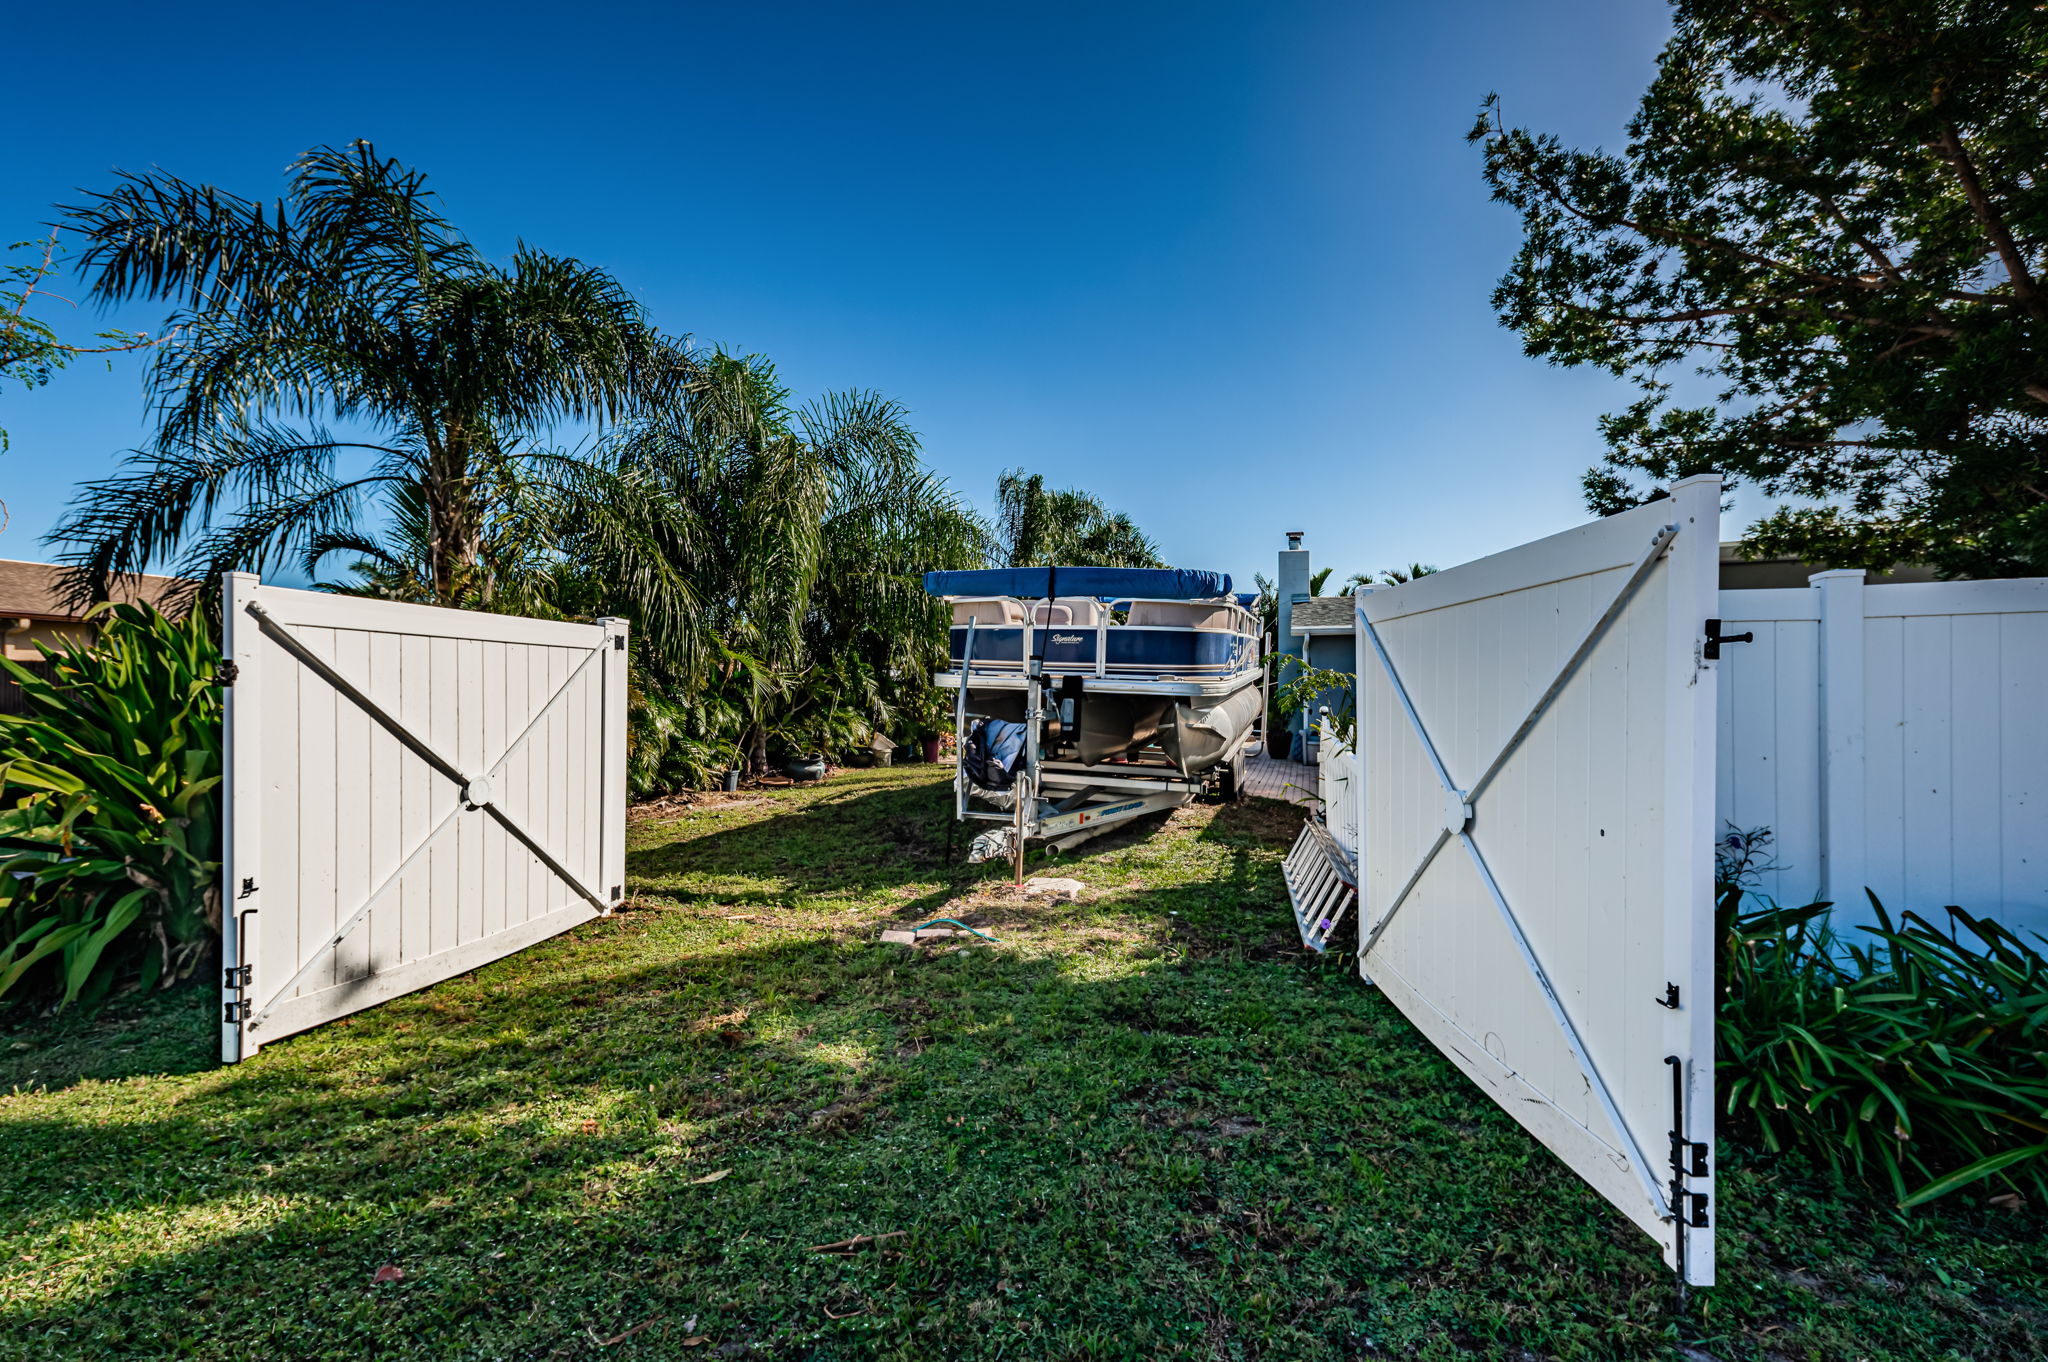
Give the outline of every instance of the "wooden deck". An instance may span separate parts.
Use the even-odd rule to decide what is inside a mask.
[[[1315,767],[1296,762],[1271,758],[1262,751],[1247,756],[1245,768],[1246,791],[1249,795],[1305,805],[1314,803],[1317,789],[1317,771]]]

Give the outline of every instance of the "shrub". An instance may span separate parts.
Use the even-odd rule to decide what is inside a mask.
[[[1718,1064],[1735,1133],[1771,1151],[1797,1147],[1842,1172],[1884,1177],[1902,1208],[1929,1201],[1981,1179],[1994,1178],[2048,1203],[2048,958],[2001,926],[1951,906],[1946,929],[1909,911],[1896,923],[1872,894],[1878,921],[1866,944],[1848,942],[1829,926],[1827,902],[1786,909],[1752,896],[1726,863],[1718,897],[1722,995],[1717,1020]]]
[[[47,653],[48,680],[0,659],[23,692],[25,714],[0,717],[0,996],[54,997],[60,1005],[99,1003],[117,986],[169,986],[204,964],[219,926],[222,705],[217,676],[219,653],[200,614],[177,622],[146,606],[123,604],[95,608],[98,642],[86,651]]]

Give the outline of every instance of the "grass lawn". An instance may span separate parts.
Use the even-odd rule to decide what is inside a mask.
[[[90,1025],[0,1036],[0,1353],[0,1357],[369,1358],[1335,1358],[2040,1359],[2048,1333],[2048,1221],[1967,1198],[1902,1217],[1879,1195],[1722,1150],[1721,1282],[1680,1319],[1654,1245],[1585,1190],[1344,966],[1297,952],[1277,868],[1298,816],[1278,805],[1191,806],[1158,827],[1099,840],[1061,868],[1091,886],[1081,905],[1019,901],[994,870],[960,868],[943,857],[946,791],[937,768],[915,767],[640,818],[633,829],[632,909],[465,977],[276,1045],[245,1066],[211,1068],[213,997],[197,990],[115,1010]],[[968,913],[1001,943],[948,950],[875,945],[881,926]]]

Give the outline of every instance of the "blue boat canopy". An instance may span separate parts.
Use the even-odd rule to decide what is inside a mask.
[[[1230,574],[1196,570],[1074,566],[1038,567],[927,572],[924,580],[926,592],[936,596],[1009,597],[1033,600],[1059,596],[1111,599],[1211,599],[1232,594]]]

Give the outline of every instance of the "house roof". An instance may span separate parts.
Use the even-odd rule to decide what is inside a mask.
[[[54,621],[76,621],[85,612],[67,603],[62,580],[65,569],[56,565],[0,559],[0,618]],[[112,595],[115,600],[159,605],[191,584],[183,578],[137,574],[116,579]]]
[[[1317,597],[1295,602],[1292,607],[1290,619],[1290,632],[1297,635],[1317,633],[1351,633],[1353,628],[1354,602],[1350,595],[1331,597]]]

